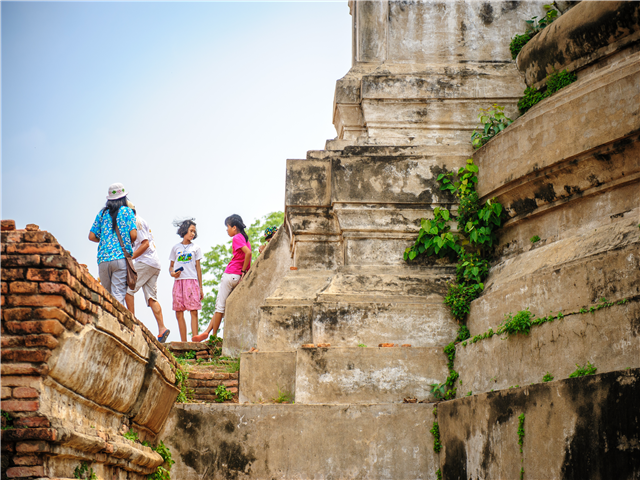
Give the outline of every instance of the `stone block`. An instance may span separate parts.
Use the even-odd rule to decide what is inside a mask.
[[[617,305],[594,312],[567,316],[563,319],[533,327],[529,335],[495,336],[464,347],[458,343],[456,350],[455,368],[460,374],[459,392],[472,391],[476,393],[505,389],[515,385],[527,385],[540,382],[547,371],[557,380],[567,378],[576,368],[576,364],[583,366],[589,362],[598,368],[598,373],[602,373],[640,367],[640,343],[637,339],[640,334],[640,302],[635,300],[623,305]]]
[[[56,441],[57,437],[57,432],[55,429],[47,428],[16,428],[2,431],[2,441],[21,441],[25,440]]]
[[[286,306],[265,306],[261,307],[261,314],[257,342],[258,349],[266,349],[274,351],[289,351],[294,350],[305,343],[311,343],[312,339],[312,324],[311,319],[312,311],[310,306],[301,305],[297,306]]]
[[[48,334],[42,335],[28,335],[24,337],[25,347],[38,347],[42,346],[50,349],[54,349],[59,343],[57,339],[53,336]]]
[[[477,395],[438,404],[438,419],[441,442],[444,446],[440,456],[443,478],[480,478],[485,479],[520,478],[520,469],[524,469],[524,478],[541,479],[545,478],[580,479],[632,479],[640,468],[640,458],[636,452],[640,418],[637,414],[637,406],[640,402],[640,370],[633,369],[528,386],[516,389]],[[524,434],[521,454],[518,439],[519,415],[524,415]]]
[[[143,382],[146,362],[136,355],[132,355],[128,347],[112,336],[86,326],[79,334],[68,334],[61,338],[59,347],[55,350],[49,362],[50,368],[49,376],[67,388],[101,405],[107,406],[117,411],[126,412],[133,406]]]
[[[167,417],[179,393],[179,389],[165,380],[158,374],[154,372],[146,390],[142,392],[145,395],[137,401],[141,402],[136,415],[133,419],[134,422],[147,428],[155,433],[159,432]]]
[[[286,206],[311,206],[315,207],[326,206],[330,206],[331,200],[331,162],[328,160],[287,160],[286,185],[285,202]]]
[[[640,25],[639,5],[635,2],[612,1],[603,3],[586,2],[570,10],[554,21],[553,28],[545,29],[528,42],[517,57],[518,68],[522,72],[528,85],[543,85],[547,76],[565,69],[572,71],[581,70],[587,65],[606,57],[636,41]],[[596,22],[598,28],[588,28]]]
[[[12,389],[8,387],[4,386],[2,386],[1,389],[1,398],[4,399],[11,398],[12,396]]]
[[[383,343],[410,344],[417,347],[427,347],[444,346],[453,340],[457,333],[458,326],[447,307],[441,303],[371,303],[366,302],[324,303],[315,303],[312,308],[313,316],[312,321],[313,337],[312,341],[302,343],[328,343],[334,346],[352,347],[361,343],[371,346]]]
[[[49,368],[47,364],[34,365],[30,364],[20,363],[15,364],[3,364],[0,366],[2,375],[45,375],[49,372]]]
[[[23,267],[40,266],[40,255],[2,255],[0,260],[4,268],[11,267]]]
[[[363,405],[207,405],[189,404],[175,406],[160,436],[173,453],[176,463],[172,469],[172,475],[182,480],[195,480],[204,477],[214,480],[231,478],[241,475],[248,479],[281,478],[315,478],[321,472],[324,477],[340,478],[395,479],[421,478],[435,480],[435,472],[439,467],[438,457],[433,450],[433,437],[429,432],[433,423],[433,404]]]
[[[245,353],[241,354],[240,371],[240,394],[239,399],[240,403],[249,403],[268,402],[278,397],[282,393],[286,393],[294,400],[296,368],[296,352],[257,352],[255,353]]]
[[[403,398],[416,398],[421,401],[432,401],[431,384],[442,382],[448,374],[447,358],[440,348],[383,348],[371,347],[333,348],[298,349],[296,365],[295,398],[297,404],[367,404],[402,403]]]

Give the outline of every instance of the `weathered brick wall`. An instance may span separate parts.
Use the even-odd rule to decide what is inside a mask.
[[[22,230],[15,230],[11,222],[2,221],[2,296],[1,357],[2,389],[2,478],[52,477],[73,477],[73,471],[83,460],[91,465],[100,478],[146,478],[163,460],[149,448],[126,439],[121,435],[130,429],[152,444],[170,410],[179,390],[175,386],[175,361],[153,335],[109,293],[48,233],[34,225]]]

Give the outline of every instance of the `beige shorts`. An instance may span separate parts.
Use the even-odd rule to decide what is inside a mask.
[[[233,274],[223,273],[220,284],[219,285],[217,298],[215,308],[215,312],[220,313],[224,313],[225,311],[226,302],[227,298],[235,287],[237,286],[241,278],[241,275]]]
[[[133,295],[142,288],[145,298],[146,305],[149,305],[149,300],[152,299],[157,301],[157,280],[161,270],[140,262],[138,262],[134,265],[138,274],[136,286],[135,290],[127,289],[127,294]]]

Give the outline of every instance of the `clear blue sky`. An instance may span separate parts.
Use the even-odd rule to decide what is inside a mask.
[[[96,245],[86,239],[95,216],[104,204],[108,184],[123,182],[142,217],[150,223],[164,268],[159,285],[159,297],[172,340],[179,340],[171,299],[172,280],[167,273],[169,250],[180,240],[170,222],[176,217],[195,216],[200,237],[195,241],[205,249],[228,240],[223,222],[229,214],[239,213],[247,223],[272,211],[283,209],[286,158],[304,158],[307,150],[323,149],[325,140],[336,136],[332,121],[332,105],[335,82],[351,67],[351,19],[346,1],[297,3],[245,2],[184,3],[2,2],[2,219],[15,219],[19,229],[32,222],[53,233],[64,247],[97,276]],[[158,330],[141,294],[136,297],[137,316],[153,331]]]

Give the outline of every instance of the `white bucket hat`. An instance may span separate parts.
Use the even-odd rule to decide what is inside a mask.
[[[124,188],[123,184],[119,183],[115,183],[109,186],[108,191],[107,200],[115,200],[123,197],[127,195]]]

